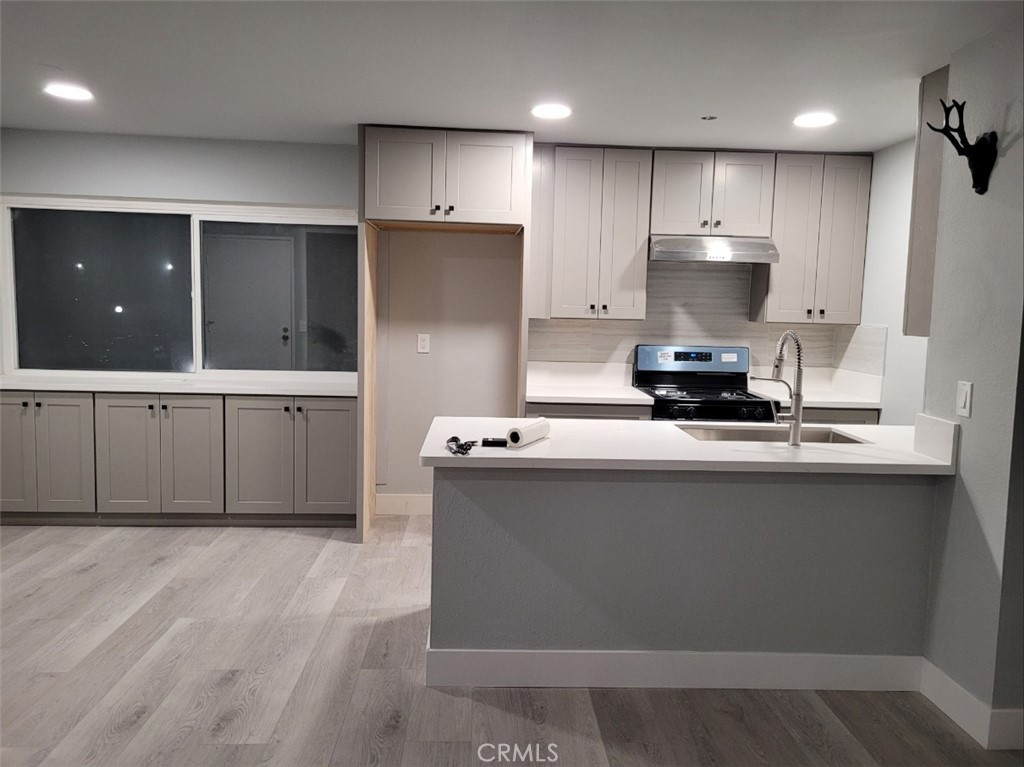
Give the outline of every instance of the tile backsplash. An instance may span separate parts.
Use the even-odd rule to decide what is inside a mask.
[[[603,320],[531,319],[529,324],[528,359],[533,361],[600,362],[631,363],[634,346],[641,343],[687,345],[737,345],[751,348],[751,365],[770,365],[778,337],[789,325],[754,323],[747,320],[749,296],[750,268],[746,266],[713,264],[680,264],[651,262],[648,273],[647,319],[643,320]],[[863,344],[853,343],[853,330],[826,325],[800,325],[795,327],[803,342],[806,366],[833,367],[837,349],[837,337],[842,331],[841,353],[857,361],[858,369],[868,367],[864,372],[882,371],[867,355],[877,353],[877,334],[865,334]],[[884,327],[882,331],[880,360],[884,353]]]

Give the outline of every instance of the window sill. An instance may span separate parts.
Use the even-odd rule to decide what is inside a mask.
[[[26,371],[0,376],[0,390],[115,392],[182,394],[221,394],[357,397],[357,373],[283,373],[279,371],[209,371],[198,374],[111,373],[61,371]]]

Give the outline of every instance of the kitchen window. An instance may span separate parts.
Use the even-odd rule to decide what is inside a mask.
[[[0,265],[0,368],[6,388],[87,386],[98,380],[139,391],[161,391],[186,386],[191,391],[291,391],[294,386],[309,394],[356,391],[358,266],[356,211],[174,202],[16,196],[2,199]]]
[[[209,369],[253,370],[356,371],[357,353],[357,272],[355,227],[280,225],[207,221],[202,224],[202,275],[204,368]]]
[[[32,209],[11,209],[20,367],[40,369],[187,372],[196,369],[193,354],[189,216],[180,215]]]

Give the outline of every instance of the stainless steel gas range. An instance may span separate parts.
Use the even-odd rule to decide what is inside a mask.
[[[777,409],[776,401],[748,392],[749,349],[744,347],[677,346],[639,345],[635,348],[632,385],[654,398],[652,416],[654,420],[739,421],[775,422]]]

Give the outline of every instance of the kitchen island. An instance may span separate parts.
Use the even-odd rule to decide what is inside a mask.
[[[425,440],[420,463],[434,468],[432,596],[428,680],[431,685],[526,686],[674,686],[917,689],[924,632],[936,478],[955,472],[956,426],[922,416],[916,426],[837,426],[840,436],[864,442],[808,444],[794,448],[782,442],[711,441],[694,438],[674,422],[552,420],[549,438],[518,450],[475,447],[467,457],[449,454],[444,443],[454,434],[465,440],[504,435],[514,419],[436,418]]]

